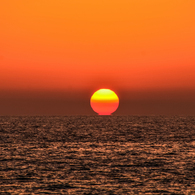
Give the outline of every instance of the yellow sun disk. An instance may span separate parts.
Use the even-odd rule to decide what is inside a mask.
[[[94,111],[101,115],[109,115],[115,111],[118,107],[119,103],[119,99],[118,97],[112,90],[108,89],[101,89],[97,91],[92,95],[90,103],[91,103],[91,106]]]
[[[118,100],[118,98],[116,94],[112,91],[107,89],[103,89],[96,91],[91,98],[93,100],[110,100],[108,101],[114,100]]]

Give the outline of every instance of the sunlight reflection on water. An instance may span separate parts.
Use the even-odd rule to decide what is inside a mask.
[[[65,194],[187,194],[194,193],[195,182],[195,168],[194,164],[195,154],[195,144],[194,140],[195,136],[195,117],[156,117],[100,116],[79,116],[77,117],[0,117],[1,141],[1,171],[0,190],[1,194],[40,193],[44,194],[48,193]]]

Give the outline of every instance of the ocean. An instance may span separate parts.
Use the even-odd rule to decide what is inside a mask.
[[[78,195],[83,194],[107,194],[111,195],[130,194],[153,194],[190,195],[195,194],[195,117],[173,116],[171,117],[161,116],[53,116],[49,117],[43,116],[2,117],[0,119],[0,194],[74,194]]]

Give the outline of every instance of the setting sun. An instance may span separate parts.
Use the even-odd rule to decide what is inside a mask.
[[[115,112],[118,107],[119,103],[119,99],[115,92],[109,89],[98,89],[92,96],[90,102],[91,106],[94,111],[100,115],[109,115],[114,112]]]

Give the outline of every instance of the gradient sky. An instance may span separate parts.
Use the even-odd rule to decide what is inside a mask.
[[[0,13],[0,115],[18,115],[35,114],[46,115],[93,114],[89,101],[92,94],[99,88],[110,88],[116,92],[120,99],[120,104],[116,114],[166,114],[195,115],[195,16],[194,12],[195,0],[92,0],[72,0],[68,1],[60,0],[7,0],[1,2]]]

